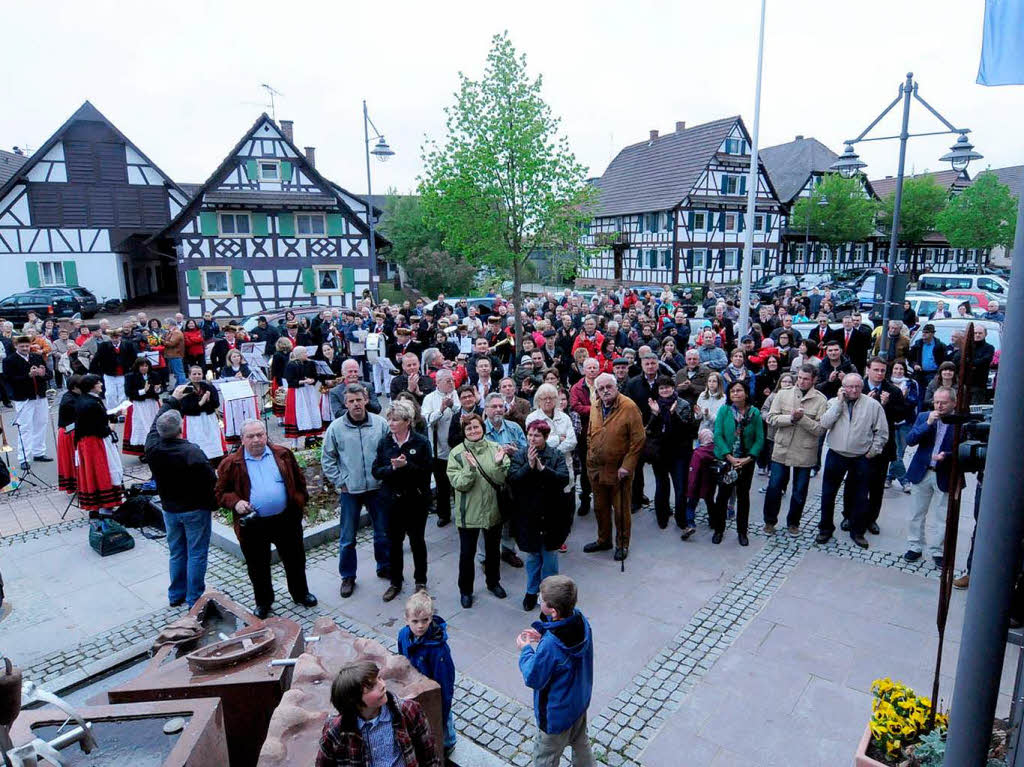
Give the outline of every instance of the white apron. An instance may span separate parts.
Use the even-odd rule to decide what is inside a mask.
[[[294,389],[295,398],[296,427],[299,432],[321,429],[323,425],[323,419],[320,409],[320,393],[317,387],[307,385]]]
[[[218,458],[224,455],[224,449],[221,431],[216,414],[201,414],[184,416],[185,438],[201,448],[208,459]]]

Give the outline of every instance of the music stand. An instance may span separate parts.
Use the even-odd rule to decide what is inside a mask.
[[[6,443],[6,436],[4,436],[3,443],[8,450],[4,450],[6,463],[13,479],[17,479],[19,483],[6,494],[11,497],[18,494],[24,484],[36,487],[52,488],[53,487],[34,472],[31,461],[26,461],[28,468],[23,469],[19,466],[20,475],[15,475],[10,462],[8,453],[12,452],[11,446]],[[22,456],[28,457],[24,447],[21,427],[18,422],[18,418],[16,414],[11,424],[17,426],[19,451]],[[0,410],[0,433],[5,433],[3,425],[3,414]]]

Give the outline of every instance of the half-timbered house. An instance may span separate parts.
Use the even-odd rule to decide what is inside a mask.
[[[153,241],[153,247],[162,248],[171,243],[176,254],[179,302],[183,313],[194,317],[208,311],[220,316],[244,316],[280,306],[298,305],[351,306],[371,283],[365,201],[326,179],[316,170],[314,150],[309,146],[303,154],[293,144],[290,121],[279,124],[263,113],[203,185],[195,190],[188,204]],[[377,234],[378,248],[387,242]]]
[[[87,100],[73,115],[28,158],[6,154],[0,166],[14,171],[0,178],[0,267],[3,271],[4,294],[42,286],[82,285],[101,298],[131,298],[156,293],[175,283],[169,261],[145,249],[144,242],[163,227],[182,209],[187,198],[183,191]]]
[[[755,277],[776,271],[784,211],[763,164],[759,163],[754,221],[746,218],[747,180],[750,163],[750,139],[741,117],[735,116],[688,128],[680,122],[673,133],[663,136],[652,130],[649,140],[622,148],[601,177],[592,181],[599,191],[596,213],[581,241],[591,254],[578,282],[595,284],[624,283],[642,284],[719,283],[739,280],[746,227],[752,227],[754,237],[752,270]]]

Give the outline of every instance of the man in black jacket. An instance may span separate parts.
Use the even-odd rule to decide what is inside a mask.
[[[173,607],[186,603],[190,609],[204,592],[211,527],[212,510],[218,508],[215,494],[216,474],[204,453],[197,445],[182,438],[182,418],[178,409],[185,394],[186,386],[178,386],[161,409],[146,439],[145,454],[161,499],[169,552],[170,585],[168,591],[169,604]]]
[[[833,338],[826,343],[826,355],[818,367],[818,375],[816,381],[816,388],[820,391],[829,399],[836,397],[842,385],[842,380],[845,375],[856,371],[852,363],[842,352],[842,340],[838,338]]]
[[[865,396],[875,399],[882,405],[887,421],[889,437],[884,450],[878,455],[868,459],[868,531],[876,535],[880,532],[877,522],[881,509],[885,483],[889,465],[896,455],[896,423],[904,419],[906,415],[906,404],[901,390],[887,379],[888,365],[882,357],[876,356],[869,361],[867,374],[863,392]]]
[[[345,401],[346,387],[351,384],[358,384],[364,387],[368,394],[369,400],[366,408],[368,412],[375,414],[381,414],[381,406],[376,395],[368,381],[361,380],[359,363],[354,359],[350,358],[343,361],[341,366],[342,382],[332,387],[329,393],[329,402],[334,420],[339,418],[347,412]]]
[[[647,424],[651,418],[650,402],[658,399],[658,391],[656,383],[659,372],[659,362],[657,356],[652,352],[647,352],[641,355],[641,374],[629,380],[627,384],[625,393],[639,408],[643,424]],[[645,503],[649,502],[644,495],[644,485],[643,476],[644,460],[642,454],[637,460],[636,468],[633,475],[632,492],[632,508],[634,512],[639,511]]]
[[[861,374],[865,367],[868,353],[871,343],[870,335],[857,326],[852,315],[847,315],[842,318],[843,327],[834,332],[832,338],[838,340],[843,353],[853,365],[856,373]]]
[[[110,331],[110,340],[99,343],[95,355],[90,364],[90,372],[103,375],[106,409],[111,410],[127,400],[124,384],[125,376],[131,369],[138,355],[138,350],[135,344],[122,338],[122,330],[115,328]]]
[[[18,446],[19,461],[22,469],[27,469],[31,459],[46,462],[53,461],[46,456],[46,433],[49,415],[45,392],[47,388],[48,371],[41,355],[30,352],[30,339],[26,336],[19,336],[14,341],[15,352],[5,357],[3,363],[3,373],[10,387],[16,411],[14,422],[19,427]]]
[[[987,329],[980,325],[974,325],[974,336],[973,357],[968,378],[971,404],[983,404],[987,401],[988,381],[988,376],[993,360],[995,351],[993,345],[987,342]]]
[[[250,340],[255,343],[263,342],[264,346],[263,354],[268,358],[273,356],[275,350],[274,346],[280,335],[277,330],[270,326],[265,316],[259,316],[257,319],[257,327],[249,334]]]
[[[236,348],[240,349],[240,345],[237,341],[236,336],[236,327],[232,325],[225,326],[224,335],[215,341],[210,353],[210,358],[211,366],[215,376],[219,376],[220,372],[226,364],[228,352]]]
[[[921,329],[919,337],[915,339],[909,350],[908,359],[913,371],[913,375],[918,384],[922,399],[929,384],[937,373],[940,365],[946,360],[950,351],[945,343],[935,336],[935,326],[927,322]]]

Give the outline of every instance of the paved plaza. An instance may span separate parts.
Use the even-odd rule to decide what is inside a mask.
[[[634,516],[633,544],[623,572],[607,553],[584,555],[581,546],[594,538],[594,516],[577,518],[560,570],[579,581],[580,606],[592,623],[595,639],[595,687],[589,726],[602,764],[680,767],[800,765],[830,767],[849,764],[869,715],[871,680],[883,676],[898,678],[927,694],[937,646],[935,619],[938,572],[928,559],[911,565],[902,559],[910,496],[887,490],[880,536],[870,536],[871,549],[860,551],[844,535],[825,546],[814,545],[819,481],[814,480],[800,538],[766,537],[752,524],[751,546],[740,548],[730,528],[722,545],[712,546],[705,516],[699,515],[699,534],[683,544],[674,528],[658,530],[651,508]],[[64,508],[59,493],[31,491],[19,498],[0,497],[0,518],[25,520],[21,531],[0,538],[0,565],[7,592],[0,646],[26,670],[26,676],[62,688],[110,659],[134,654],[182,610],[166,607],[166,546],[136,534],[134,550],[101,559],[89,549],[83,519],[30,527],[29,505],[42,525],[51,521],[47,508]],[[502,582],[511,596],[502,602],[485,591],[481,570],[473,609],[461,609],[456,588],[458,548],[455,527],[439,528],[428,522],[429,587],[448,626],[459,679],[454,707],[465,754],[471,740],[477,747],[464,763],[528,765],[533,730],[530,695],[518,671],[514,636],[534,618],[520,608],[526,573],[502,565]],[[387,584],[375,577],[368,529],[359,538],[359,573],[354,597],[340,599],[336,543],[325,544],[308,553],[309,582],[321,605],[311,610],[290,603],[280,568],[275,566],[276,614],[294,618],[308,628],[317,616],[330,615],[345,629],[394,645],[411,582],[399,599],[385,605],[380,598]],[[208,585],[251,607],[252,595],[242,562],[211,548]],[[966,593],[954,591],[943,663],[942,700],[951,696]],[[957,563],[964,562],[972,530],[973,483],[965,494]],[[1006,715],[1018,651],[1008,650],[998,713]],[[759,519],[764,478],[754,480],[752,521]]]

